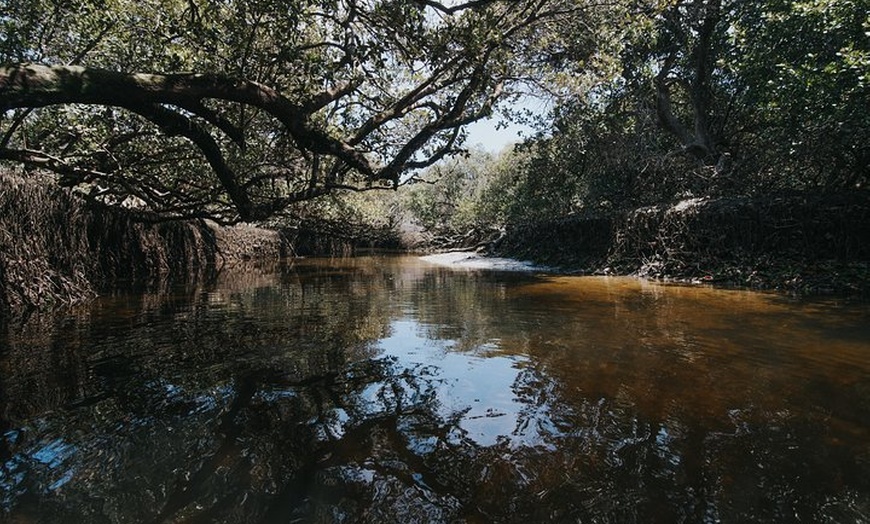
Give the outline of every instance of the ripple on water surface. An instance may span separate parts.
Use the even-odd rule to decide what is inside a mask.
[[[454,270],[409,257],[373,257],[303,261],[270,270],[225,275],[213,285],[164,293],[117,295],[66,315],[37,318],[5,328],[0,343],[0,519],[45,521],[410,522],[858,522],[870,520],[870,306],[832,301],[801,301],[768,294],[656,285],[632,279],[572,277],[476,269]]]

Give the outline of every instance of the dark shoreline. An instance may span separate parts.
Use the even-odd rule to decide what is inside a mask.
[[[568,274],[633,276],[674,283],[712,285],[716,287],[779,291],[804,295],[842,295],[870,297],[870,191],[829,194],[794,194],[760,198],[693,199],[667,206],[656,206],[627,211],[592,214],[508,228],[487,250],[489,255],[525,259]]]
[[[804,295],[834,295],[870,297],[870,190],[831,194],[790,194],[773,197],[697,199],[631,210],[593,213],[508,228],[492,241],[493,232],[462,237],[492,256],[528,260],[565,274],[634,276],[667,282],[760,290],[773,290]],[[0,317],[85,302],[121,281],[145,282],[186,280],[210,274],[227,264],[304,255],[330,254],[347,257],[361,247],[399,247],[400,240],[383,231],[369,231],[340,224],[309,224],[294,230],[275,231],[246,226],[223,228],[200,221],[181,221],[150,225],[136,222],[122,210],[92,209],[69,191],[55,186],[48,181],[0,175]]]

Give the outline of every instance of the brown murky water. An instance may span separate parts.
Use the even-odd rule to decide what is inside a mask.
[[[341,260],[307,260],[273,270],[228,274],[209,286],[161,293],[117,295],[72,312],[3,327],[0,341],[0,521],[45,522],[870,522],[870,305],[827,301],[798,301],[776,295],[656,285],[629,279],[557,277],[440,268],[407,256]]]

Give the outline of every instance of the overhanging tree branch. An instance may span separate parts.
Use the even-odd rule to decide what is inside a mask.
[[[546,18],[560,18],[576,0],[465,0],[461,2],[422,1],[410,2],[338,0],[333,11],[316,2],[285,8],[271,4],[243,5],[231,0],[216,10],[247,14],[227,26],[201,15],[193,3],[185,12],[166,15],[176,20],[166,35],[158,28],[148,36],[163,48],[149,48],[147,67],[232,72],[150,74],[89,67],[20,63],[0,65],[0,112],[71,105],[70,111],[34,111],[27,126],[0,129],[5,149],[44,149],[46,157],[32,156],[18,161],[62,171],[74,166],[97,171],[111,170],[99,183],[108,182],[115,202],[122,202],[124,191],[145,196],[156,211],[185,209],[197,202],[208,202],[204,212],[258,221],[292,202],[335,190],[395,186],[407,172],[427,166],[460,150],[463,126],[488,115],[506,83],[512,84],[523,64],[509,61],[517,39],[536,37],[522,31]],[[182,45],[217,55],[193,62],[166,46]],[[169,136],[183,137],[186,141],[165,141],[157,134],[140,132],[150,126],[124,112],[140,116]],[[100,47],[91,63],[117,64],[119,59]],[[113,38],[130,38],[121,15]],[[111,135],[136,137],[112,147]],[[158,50],[174,53],[161,61]],[[95,106],[123,109],[94,111]],[[287,41],[275,40],[280,32]]]
[[[135,110],[131,105],[154,104],[171,104],[188,109],[196,114],[196,108],[205,99],[221,100],[249,105],[262,110],[274,117],[284,126],[301,148],[312,152],[334,156],[369,177],[377,178],[377,170],[360,151],[316,128],[309,123],[310,110],[321,106],[323,95],[319,94],[302,104],[296,104],[273,89],[258,83],[214,74],[177,74],[163,75],[138,73],[130,74],[98,69],[73,66],[50,66],[35,64],[20,64],[0,67],[0,111],[25,107],[42,107],[61,104],[88,104],[109,105]]]
[[[242,220],[257,220],[262,218],[254,207],[248,195],[239,185],[236,173],[228,166],[223,157],[220,147],[211,135],[202,127],[192,120],[165,107],[155,104],[145,104],[141,105],[131,104],[126,108],[140,115],[157,125],[169,136],[177,135],[185,137],[195,144],[202,153],[212,168],[229,197],[238,210]]]

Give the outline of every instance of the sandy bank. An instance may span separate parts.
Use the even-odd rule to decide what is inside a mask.
[[[483,256],[474,252],[447,252],[420,257],[424,261],[435,264],[460,269],[483,269],[503,271],[534,272],[544,272],[551,270],[545,266],[537,265],[530,262],[507,258],[491,257]]]

